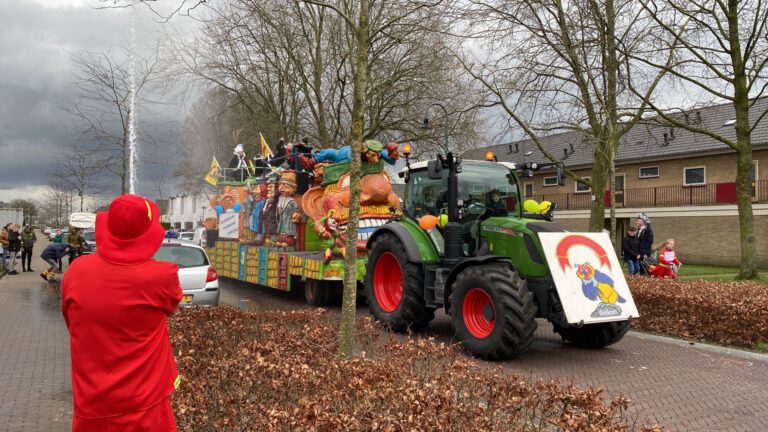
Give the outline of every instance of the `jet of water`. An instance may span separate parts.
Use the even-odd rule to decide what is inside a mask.
[[[132,12],[131,21],[131,45],[129,63],[129,97],[128,120],[128,140],[129,152],[128,156],[129,168],[129,194],[135,194],[136,190],[136,167],[138,159],[138,137],[136,127],[136,70],[135,61],[136,39],[136,25],[135,12]]]

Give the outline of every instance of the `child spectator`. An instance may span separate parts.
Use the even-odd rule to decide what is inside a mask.
[[[622,251],[623,257],[627,265],[629,275],[635,275],[640,272],[639,261],[640,256],[639,251],[639,240],[637,237],[637,228],[630,226],[627,231],[627,235],[622,239]]]
[[[662,243],[663,248],[659,254],[658,263],[652,271],[653,276],[660,278],[676,278],[679,267],[683,265],[676,256],[675,250],[675,243],[674,239],[668,239],[666,242]]]

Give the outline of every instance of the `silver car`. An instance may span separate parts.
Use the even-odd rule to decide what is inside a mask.
[[[217,270],[210,265],[205,249],[192,242],[179,239],[165,239],[153,259],[174,263],[179,266],[178,274],[183,293],[181,306],[218,306],[220,295]]]

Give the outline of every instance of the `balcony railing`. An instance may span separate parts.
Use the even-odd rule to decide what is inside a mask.
[[[734,204],[737,202],[736,183],[716,183],[697,186],[673,186],[627,189],[616,193],[616,208],[641,208],[679,206],[712,205]],[[572,210],[589,209],[592,205],[592,193],[556,193],[554,194],[535,194],[532,198],[538,201],[546,200],[557,204],[559,210]],[[753,183],[752,192],[752,201],[756,203],[763,203],[768,202],[768,180],[762,180]],[[604,198],[604,203],[607,209],[610,204],[610,191],[606,191]]]

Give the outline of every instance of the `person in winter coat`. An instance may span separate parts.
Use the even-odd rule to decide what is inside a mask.
[[[627,235],[622,239],[622,254],[624,259],[627,264],[629,275],[635,275],[640,271],[639,264],[640,253],[639,252],[639,241],[637,237],[637,228],[630,226],[627,231]]]
[[[21,259],[23,270],[24,272],[29,271],[34,271],[31,267],[31,261],[33,250],[34,244],[37,240],[36,234],[28,223],[21,234],[22,248]]]
[[[85,249],[85,241],[81,234],[81,230],[78,228],[72,228],[70,232],[67,237],[66,242],[70,244],[72,247],[69,254],[69,266],[78,257],[82,255]]]
[[[55,236],[53,240],[53,243],[64,243],[65,241],[65,237],[63,234],[61,229],[57,229],[55,233]]]
[[[9,235],[8,226],[12,224],[7,224],[5,227],[4,225],[0,234],[0,252],[2,255],[2,261],[3,271],[7,271],[7,260],[9,253],[8,248],[9,244],[8,239],[8,233]]]
[[[19,231],[19,225],[14,225],[9,229],[8,236],[8,240],[9,262],[8,266],[9,270],[8,275],[16,275],[19,273],[15,271],[15,260],[21,249],[21,239]]]
[[[97,213],[95,232],[98,252],[77,259],[65,274],[62,283],[62,313],[70,335],[71,371],[74,406],[72,432],[121,431],[146,432],[162,432],[177,431],[169,397],[180,382],[167,327],[167,317],[175,311],[182,297],[177,264],[151,259],[164,240],[164,231],[160,223],[160,210],[154,202],[136,195],[122,195],[111,203],[108,211]]]
[[[165,232],[164,238],[169,239],[177,239],[179,238],[179,234],[176,232],[174,227],[172,225],[166,233]]]
[[[652,248],[654,239],[650,218],[644,213],[640,213],[636,220],[637,232],[637,236],[639,244],[639,255],[642,260],[652,256]]]
[[[675,239],[668,239],[664,244],[659,255],[658,264],[651,270],[652,276],[659,278],[676,278],[679,267],[683,265],[676,256],[675,249]]]
[[[61,273],[61,267],[60,262],[62,257],[68,255],[71,249],[70,245],[66,243],[51,243],[46,247],[40,257],[49,264],[48,270],[42,272],[40,275],[44,280],[48,281],[50,276],[51,276],[55,273]]]

